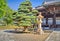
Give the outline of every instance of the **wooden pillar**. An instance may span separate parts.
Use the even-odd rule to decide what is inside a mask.
[[[53,17],[53,27],[56,27],[56,14],[54,14]]]
[[[56,27],[56,18],[55,7],[52,9],[54,9],[53,20],[53,27]]]
[[[48,18],[46,16],[46,27],[48,24]]]
[[[48,18],[47,15],[48,17],[48,12],[46,12],[46,26],[48,26]]]

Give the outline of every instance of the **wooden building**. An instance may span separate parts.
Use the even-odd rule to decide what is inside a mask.
[[[46,26],[49,26],[48,24],[48,18],[52,18],[53,22],[52,21],[52,25],[50,25],[50,26],[55,27],[57,26],[56,22],[56,18],[59,17],[60,17],[60,0],[45,0],[43,4],[41,5],[43,6],[39,6],[35,8],[40,12],[42,12],[42,14],[44,17],[45,19],[46,17]]]

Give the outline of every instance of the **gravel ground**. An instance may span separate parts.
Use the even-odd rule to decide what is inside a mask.
[[[0,30],[0,41],[44,41],[47,37],[49,34],[40,35],[36,34],[32,34],[22,33],[15,33],[10,31],[10,33],[7,29],[7,31],[3,30]]]

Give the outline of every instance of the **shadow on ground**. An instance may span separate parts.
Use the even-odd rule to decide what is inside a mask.
[[[20,31],[10,30],[6,30],[3,32],[12,33],[20,34],[27,33],[31,33],[29,32],[24,32]]]

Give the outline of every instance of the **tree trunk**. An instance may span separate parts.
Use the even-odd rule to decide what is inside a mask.
[[[27,30],[26,29],[26,28],[25,26],[23,31]]]
[[[28,32],[27,26],[26,28],[25,26],[23,31],[25,32]]]

